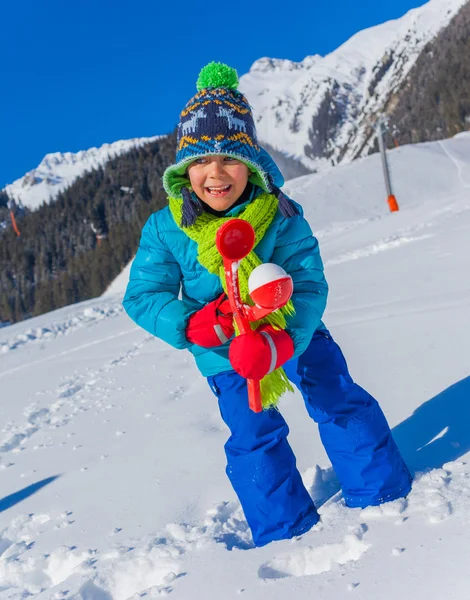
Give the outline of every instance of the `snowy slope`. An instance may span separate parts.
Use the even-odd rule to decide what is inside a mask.
[[[35,599],[116,600],[170,596],[184,600],[206,600],[241,597],[250,600],[291,598],[413,600],[468,597],[468,524],[470,517],[470,442],[469,423],[470,286],[468,257],[470,252],[470,137],[463,135],[442,143],[405,147],[390,154],[401,212],[388,215],[374,157],[335,170],[327,176],[307,176],[291,183],[289,192],[303,202],[306,215],[319,235],[331,293],[325,321],[345,352],[353,375],[380,400],[408,464],[417,474],[409,498],[366,510],[346,509],[314,424],[308,418],[299,394],[284,397],[281,408],[291,427],[290,440],[308,488],[320,508],[322,522],[299,539],[274,543],[260,549],[253,548],[240,508],[225,475],[223,444],[228,436],[214,398],[186,352],[177,352],[134,326],[121,310],[119,293],[72,306],[0,330],[0,440],[2,491],[0,502],[0,600],[30,597]]]
[[[98,148],[92,148],[75,153],[67,152],[58,152],[46,155],[37,167],[4,188],[8,195],[31,209],[38,208],[41,204],[55,198],[59,193],[68,187],[80,176],[86,172],[101,167],[110,160],[135,148],[157,140],[160,136],[145,138],[135,138],[127,140],[121,140],[110,144],[106,143]]]
[[[248,73],[242,77],[240,87],[254,107],[259,137],[273,147],[301,160],[303,164],[311,169],[319,170],[331,167],[331,162],[349,161],[359,154],[365,155],[373,141],[370,137],[370,129],[378,113],[398,89],[428,42],[444,28],[467,0],[431,0],[422,6],[409,12],[401,18],[359,32],[337,49],[326,56],[308,56],[300,63],[279,59],[263,58],[255,62]]]

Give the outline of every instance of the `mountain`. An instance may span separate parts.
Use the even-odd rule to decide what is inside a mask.
[[[433,41],[427,44],[401,87],[400,92],[395,96],[391,95],[386,108],[390,126],[400,144],[406,144],[447,138],[470,128],[470,3],[467,2],[449,24]]]
[[[120,280],[121,292],[63,308],[0,330],[1,423],[0,428],[0,600],[155,600],[164,597],[180,600],[397,600],[463,600],[469,598],[468,533],[470,518],[470,376],[470,280],[467,273],[470,250],[470,135],[462,134],[444,142],[403,146],[389,153],[401,210],[390,215],[385,201],[379,156],[374,155],[322,174],[309,175],[289,183],[289,193],[302,201],[306,217],[319,237],[330,293],[325,323],[342,348],[354,378],[379,400],[401,451],[414,474],[413,488],[407,498],[362,510],[346,508],[330,462],[299,393],[284,395],[279,406],[289,425],[289,436],[305,486],[318,506],[322,521],[305,535],[254,549],[243,513],[226,476],[224,444],[230,434],[219,413],[217,401],[187,351],[177,351],[139,328],[123,313],[121,301],[125,277]]]
[[[147,138],[137,138],[117,141],[113,143],[106,143],[98,148],[94,147],[74,153],[70,152],[59,152],[47,154],[37,167],[4,188],[5,193],[17,202],[30,209],[38,208],[42,203],[56,198],[59,193],[69,187],[79,177],[85,173],[99,168],[105,165],[108,161],[128,152],[133,148],[137,148],[157,140],[161,135]]]
[[[175,159],[176,135],[160,137],[152,142],[133,147],[125,153],[109,160],[100,168],[85,172],[66,189],[58,194],[54,202],[44,203],[35,210],[25,212],[17,222],[22,236],[17,237],[11,226],[0,231],[0,322],[13,322],[101,294],[135,253],[142,227],[149,215],[166,204],[166,195],[162,187],[161,177],[165,168]],[[8,219],[7,209],[0,206],[0,219]]]
[[[467,0],[431,0],[427,4],[412,10],[400,18],[359,32],[337,49],[324,57],[317,55],[307,57],[301,62],[269,58],[263,58],[255,62],[248,73],[240,78],[240,88],[247,96],[255,111],[257,127],[260,140],[298,160],[310,170],[322,170],[340,162],[351,160],[369,153],[375,142],[373,126],[378,114],[385,110],[391,98],[396,96],[410,71],[426,47],[442,31],[465,4]]]
[[[324,57],[312,55],[297,63],[286,59],[262,58],[255,62],[248,73],[240,77],[240,88],[247,96],[254,109],[260,139],[279,164],[287,180],[318,170],[328,169],[341,162],[347,162],[376,150],[374,124],[379,113],[387,113],[395,140],[405,143],[448,137],[470,127],[470,104],[465,104],[470,76],[469,46],[470,32],[470,3],[466,0],[431,0],[422,6],[409,12],[399,19],[360,31],[334,51]],[[158,138],[154,137],[119,141],[76,153],[55,153],[46,155],[38,167],[0,191],[0,207],[5,204],[7,196],[31,209],[54,198],[82,174],[106,164],[109,160]]]

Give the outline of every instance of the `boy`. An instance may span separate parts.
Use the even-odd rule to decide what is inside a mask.
[[[292,450],[287,442],[288,426],[275,406],[278,397],[294,383],[302,393],[309,415],[319,424],[320,436],[341,484],[346,505],[356,507],[379,504],[408,494],[412,480],[395,444],[385,418],[376,400],[353,382],[340,349],[321,321],[328,290],[317,243],[299,206],[282,193],[283,177],[271,157],[259,146],[251,110],[244,96],[237,89],[238,79],[235,70],[219,63],[211,63],[202,70],[198,80],[198,92],[187,104],[180,118],[176,163],[166,170],[162,179],[169,196],[169,207],[151,215],[144,228],[123,304],[130,317],[143,328],[177,348],[189,350],[219,401],[220,414],[232,433],[226,445],[227,473],[240,501],[256,545],[296,536],[310,529],[320,518],[301,480]],[[252,333],[234,337],[233,315],[223,290],[225,284],[222,260],[215,247],[215,235],[220,225],[232,216],[248,220],[255,229],[256,247],[240,264],[239,275],[243,300],[247,302],[247,279],[253,267],[265,261],[279,264],[293,278],[294,290],[291,303],[262,320]],[[257,414],[248,409],[246,378],[261,380],[265,410]]]

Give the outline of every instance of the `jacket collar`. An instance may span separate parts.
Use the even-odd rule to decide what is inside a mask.
[[[258,197],[259,194],[264,193],[260,187],[253,185],[253,188],[249,198],[243,203],[234,207],[227,212],[226,217],[235,217],[242,212],[251,201]]]

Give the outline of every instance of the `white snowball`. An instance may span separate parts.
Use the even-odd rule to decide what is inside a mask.
[[[248,287],[250,293],[265,284],[284,278],[288,276],[284,269],[278,265],[273,263],[264,263],[255,268],[250,275],[248,281]]]

